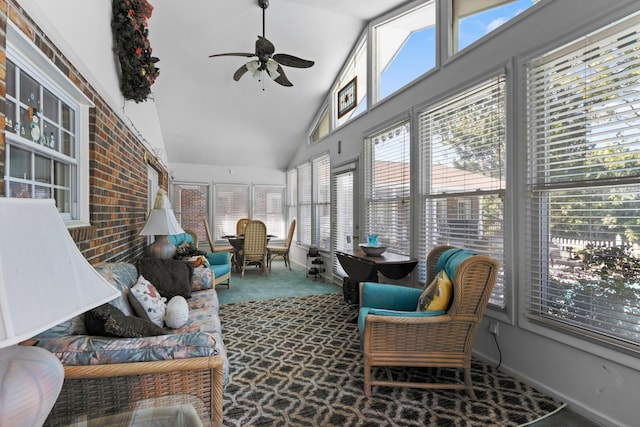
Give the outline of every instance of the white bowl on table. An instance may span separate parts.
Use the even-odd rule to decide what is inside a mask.
[[[367,256],[376,257],[376,256],[380,256],[384,253],[387,248],[386,246],[371,246],[367,244],[359,244],[359,247],[364,251]]]

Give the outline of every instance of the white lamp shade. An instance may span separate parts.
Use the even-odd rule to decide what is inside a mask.
[[[170,209],[153,209],[150,213],[145,225],[139,235],[172,235],[185,233],[177,221],[173,211]]]
[[[44,200],[0,198],[0,348],[24,341],[62,322],[113,299],[120,295],[117,289],[106,281],[88,262],[78,249],[51,199]]]

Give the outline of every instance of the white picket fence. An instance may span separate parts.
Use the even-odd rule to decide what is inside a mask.
[[[602,241],[584,240],[560,238],[552,238],[551,240],[555,245],[557,250],[561,251],[562,255],[562,258],[568,258],[570,253],[571,254],[575,255],[575,253],[583,249],[588,245],[592,245],[596,247],[624,247],[627,253],[628,253],[636,258],[640,258],[640,245],[636,243],[625,242],[620,235],[617,234],[614,241]]]

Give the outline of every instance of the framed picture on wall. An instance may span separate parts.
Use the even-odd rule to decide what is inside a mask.
[[[337,99],[338,103],[338,118],[340,118],[352,110],[357,107],[357,75],[349,82],[338,91]]]

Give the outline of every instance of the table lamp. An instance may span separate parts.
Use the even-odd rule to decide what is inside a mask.
[[[173,258],[176,252],[176,247],[168,241],[168,235],[181,234],[185,232],[178,223],[176,219],[169,200],[166,193],[163,189],[159,189],[157,193],[155,203],[140,234],[144,236],[154,235],[155,239],[154,243],[147,247],[147,255],[156,258],[169,259]]]
[[[60,323],[117,297],[120,293],[94,270],[78,249],[51,199],[41,200],[9,198],[0,197],[0,426],[39,426],[44,423],[61,390],[64,378],[63,366],[55,355],[44,349],[32,346],[16,345]]]

